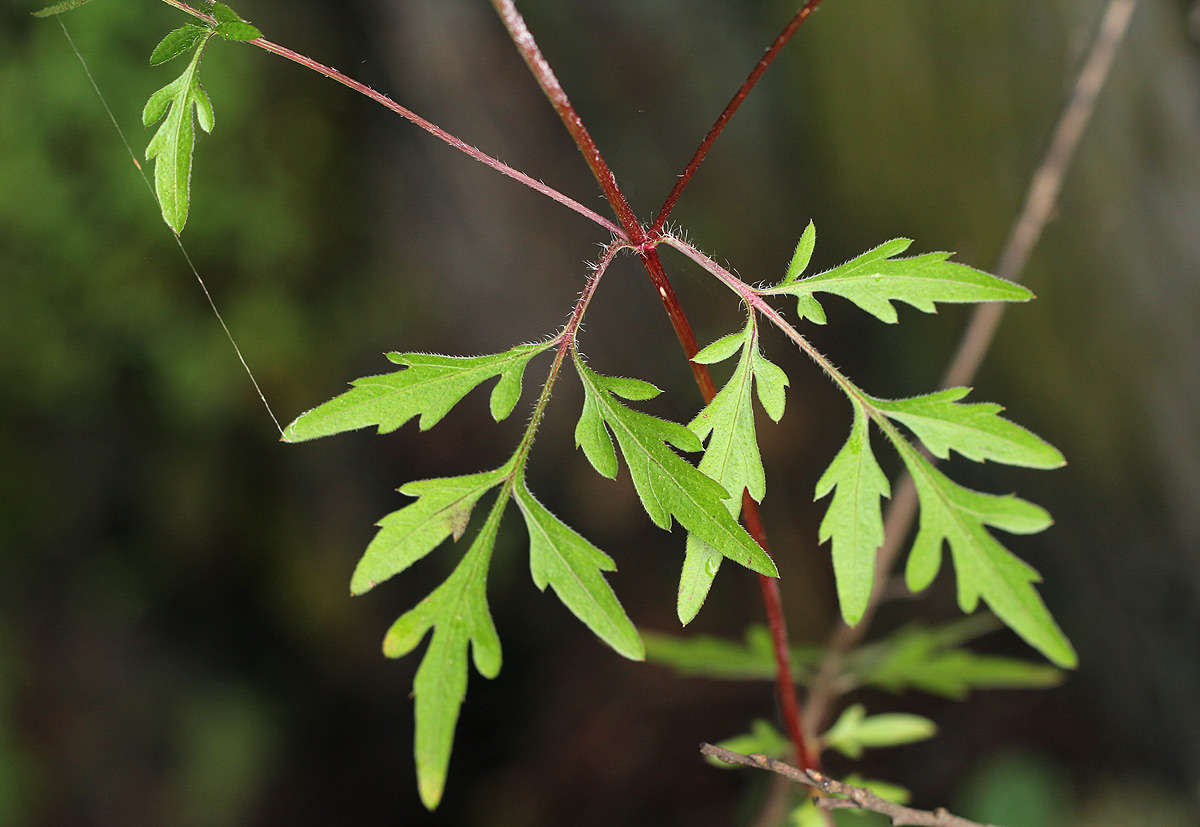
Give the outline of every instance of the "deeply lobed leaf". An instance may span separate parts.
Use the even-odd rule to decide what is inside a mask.
[[[894,258],[911,246],[911,239],[894,239],[828,271],[805,279],[799,279],[801,268],[795,258],[780,285],[759,292],[764,295],[786,294],[798,298],[798,316],[823,324],[825,319],[824,311],[812,294],[822,292],[842,296],[886,323],[894,323],[899,319],[892,301],[902,301],[924,312],[935,312],[935,302],[957,303],[991,301],[1027,301],[1033,294],[1024,287],[959,263],[949,261],[950,253],[936,252],[900,259]],[[805,266],[809,256],[802,255],[804,246],[816,240],[807,229],[796,254]]]
[[[987,525],[1014,533],[1037,533],[1052,524],[1046,510],[1012,495],[1000,496],[971,491],[951,481],[903,440],[894,440],[904,462],[914,479],[921,506],[919,528],[905,571],[909,588],[917,592],[931,583],[940,567],[942,543],[948,543],[954,560],[960,608],[966,613],[974,611],[981,596],[1001,620],[1058,666],[1074,667],[1078,657],[1032,584],[1041,581],[1038,572],[1005,549],[987,530]]]
[[[618,401],[617,397],[658,391],[645,383],[603,376],[584,365],[576,353],[574,361],[585,390],[584,408],[576,431],[576,440],[597,470],[606,476],[615,475],[616,468],[609,431],[615,436],[645,510],[655,524],[669,530],[673,518],[689,531],[731,559],[766,576],[778,576],[772,560],[732,517],[724,502],[729,496],[723,487],[676,454],[670,446],[691,452],[700,450],[701,443],[694,433],[681,425],[636,411]]]
[[[353,380],[353,389],[301,415],[284,430],[283,441],[297,442],[376,425],[380,434],[396,430],[418,414],[420,430],[427,430],[435,425],[468,393],[482,383],[496,376],[500,377],[490,396],[490,410],[494,419],[499,422],[510,414],[520,396],[524,371],[531,358],[552,346],[553,342],[520,345],[502,353],[476,357],[462,357],[417,353],[388,353],[387,358],[394,363],[407,366],[404,370]]]
[[[415,502],[382,518],[377,524],[380,529],[365,551],[353,574],[350,589],[352,594],[359,595],[406,569],[431,551],[448,537],[458,540],[466,529],[473,509],[482,495],[502,482],[510,469],[506,466],[495,470],[469,475],[421,480],[408,483],[399,489],[400,493],[419,498]]]
[[[207,37],[195,39],[196,48],[191,61],[180,76],[151,95],[143,110],[143,123],[148,126],[166,116],[146,148],[145,158],[155,160],[155,188],[164,220],[178,234],[186,223],[189,207],[191,167],[195,141],[193,113],[204,131],[210,133],[215,123],[212,105],[198,78],[198,70]],[[166,37],[154,52],[164,61],[175,55],[166,56],[179,44],[168,44],[163,52],[159,52],[167,42]],[[178,37],[185,39],[193,36],[185,32]]]
[[[832,539],[832,557],[841,612],[846,623],[852,626],[860,621],[868,605],[874,580],[876,552],[884,540],[883,520],[879,498],[890,496],[890,486],[871,450],[868,419],[861,405],[855,402],[853,423],[849,437],[817,483],[815,498],[820,499],[830,492],[834,493],[819,529],[819,542],[823,543]]]
[[[756,324],[752,315],[742,332],[723,337],[697,353],[691,361],[708,364],[722,361],[741,351],[741,358],[730,379],[687,427],[702,440],[709,440],[698,469],[719,483],[729,493],[724,502],[735,521],[741,512],[743,489],[758,503],[765,497],[765,476],[756,436],[752,398],[755,386],[765,411],[777,422],[782,415],[788,379],[782,370],[765,358],[759,350]],[[677,602],[677,612],[682,623],[689,623],[698,612],[707,596],[722,559],[721,553],[695,535],[688,534]]]
[[[912,430],[934,456],[946,459],[951,449],[974,461],[991,460],[1013,465],[1045,469],[1060,467],[1066,462],[1059,451],[1028,430],[998,415],[1004,408],[994,403],[965,403],[959,402],[970,392],[970,388],[958,387],[906,399],[890,400],[870,398],[871,404],[890,418],[902,423]]]
[[[476,670],[485,677],[494,678],[502,665],[500,643],[486,600],[486,577],[507,492],[502,493],[471,547],[447,580],[394,623],[384,639],[384,654],[391,658],[401,657],[414,649],[432,627],[435,631],[414,679],[415,713],[415,756],[420,798],[427,808],[434,809],[440,801],[445,784],[456,724],[467,689],[467,650],[470,645]]]

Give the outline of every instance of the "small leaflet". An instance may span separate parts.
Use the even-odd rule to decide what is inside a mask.
[[[693,453],[703,448],[695,434],[684,426],[631,409],[616,398],[650,398],[658,390],[645,382],[601,375],[587,367],[575,353],[575,365],[585,389],[585,401],[575,439],[595,468],[605,476],[616,475],[615,459],[609,431],[615,436],[641,501],[652,522],[668,531],[673,519],[727,557],[763,575],[778,576],[772,560],[730,514],[724,502],[730,496],[723,487],[674,452],[671,446]]]
[[[859,622],[869,602],[875,571],[876,552],[885,539],[880,498],[890,496],[890,486],[871,450],[868,419],[860,404],[855,403],[853,425],[848,439],[817,483],[815,496],[818,500],[833,491],[833,496],[819,529],[819,542],[832,541],[832,556],[840,607],[845,622],[852,626]]]
[[[601,572],[616,570],[613,560],[556,517],[528,492],[523,481],[514,489],[514,496],[525,520],[530,539],[530,567],[535,586],[544,591],[548,584],[567,608],[602,640],[623,656],[635,660],[644,660],[645,650],[639,634]]]
[[[935,302],[954,303],[996,301],[1028,301],[1034,294],[1022,286],[950,260],[951,253],[935,252],[904,258],[894,258],[911,246],[911,239],[894,239],[826,272],[803,279],[798,278],[812,252],[805,247],[815,241],[815,231],[810,235],[811,223],[784,278],[776,287],[758,291],[762,295],[790,295],[797,298],[799,317],[825,324],[825,312],[812,294],[822,292],[841,296],[886,323],[895,323],[899,320],[892,301],[902,301],[924,312],[935,313]]]
[[[149,126],[166,116],[146,148],[145,158],[155,160],[155,188],[164,220],[177,235],[182,231],[188,217],[192,158],[195,144],[193,108],[201,129],[210,133],[215,125],[212,105],[197,76],[206,38],[201,38],[188,66],[180,76],[151,95],[143,110],[143,124]],[[174,46],[165,39],[155,51],[163,61]],[[183,38],[192,36],[186,33]]]
[[[1012,465],[1043,469],[1057,468],[1065,464],[1065,460],[1058,450],[1028,430],[1000,416],[1003,407],[994,403],[962,403],[962,399],[970,392],[969,388],[957,387],[920,396],[897,400],[870,399],[871,404],[890,418],[900,422],[910,429],[933,455],[941,459],[948,459],[951,448],[976,463],[990,460]]]
[[[1033,585],[1041,579],[1037,571],[1008,551],[987,531],[987,525],[1012,533],[1037,533],[1053,522],[1046,510],[1012,495],[1000,496],[973,491],[955,484],[901,438],[893,441],[916,484],[920,505],[919,529],[907,564],[906,577],[909,588],[918,592],[930,584],[939,570],[943,543],[948,543],[955,566],[959,606],[964,613],[973,613],[982,597],[1000,619],[1028,643],[1060,667],[1071,668],[1077,664],[1077,654],[1054,620]]]
[[[501,483],[509,472],[509,465],[495,470],[469,475],[421,480],[407,483],[399,489],[399,493],[418,497],[416,501],[382,518],[377,524],[380,529],[367,548],[355,569],[350,586],[351,595],[361,595],[415,563],[451,536],[456,542],[465,531],[474,507],[483,494]]]
[[[824,745],[837,750],[852,759],[860,758],[864,749],[897,746],[928,739],[936,735],[937,727],[933,722],[921,716],[903,713],[889,713],[867,716],[865,707],[860,704],[854,704],[846,709],[835,723],[821,738]]]
[[[788,379],[782,370],[763,356],[759,349],[756,320],[751,316],[742,332],[722,337],[696,354],[691,361],[707,364],[720,362],[740,352],[741,356],[732,376],[712,400],[688,425],[689,430],[708,443],[698,469],[721,484],[729,494],[724,503],[734,520],[740,516],[743,489],[758,503],[765,497],[765,474],[757,442],[752,397],[756,388],[762,407],[776,423],[783,414]],[[693,534],[688,535],[677,601],[677,615],[685,625],[693,619],[705,601],[723,556]]]
[[[301,415],[284,429],[283,442],[298,442],[376,425],[380,434],[393,432],[418,414],[420,431],[428,430],[444,417],[467,393],[492,377],[500,377],[490,396],[490,411],[496,422],[506,418],[513,410],[521,394],[524,370],[531,358],[552,346],[553,342],[520,345],[502,353],[476,357],[464,357],[417,353],[388,353],[387,358],[394,363],[407,366],[400,371],[352,380],[352,389]]]
[[[385,637],[383,648],[385,656],[398,659],[416,648],[432,627],[434,633],[414,679],[415,713],[415,736],[414,751],[420,799],[431,811],[438,806],[444,789],[458,716],[465,698],[468,678],[467,651],[470,646],[476,670],[486,678],[495,678],[501,667],[501,645],[486,601],[486,579],[498,529],[508,494],[502,491],[471,547],[450,576],[433,592],[395,622]]]

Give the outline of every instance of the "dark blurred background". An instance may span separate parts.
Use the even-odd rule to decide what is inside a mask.
[[[389,622],[442,580],[459,553],[449,546],[365,598],[348,599],[347,580],[379,517],[406,502],[392,490],[409,479],[476,471],[507,458],[525,417],[494,425],[478,392],[429,433],[355,434],[291,447],[278,437],[57,25],[16,4],[0,13],[0,407],[0,458],[0,825],[748,824],[764,780],[704,766],[695,745],[741,732],[751,718],[775,716],[770,686],[692,680],[616,657],[529,580],[520,521],[506,519],[488,588],[506,659],[496,681],[472,676],[442,809],[430,816],[416,801],[410,687],[418,656],[388,662],[378,648]],[[1009,312],[974,396],[1003,401],[1014,418],[1058,444],[1071,463],[1056,473],[953,465],[963,482],[1024,495],[1051,508],[1057,525],[1009,545],[1045,575],[1044,597],[1080,651],[1082,667],[1054,692],[980,692],[964,703],[867,695],[872,710],[913,709],[939,721],[937,740],[867,755],[862,771],[910,786],[923,807],[943,803],[1008,825],[1200,824],[1200,388],[1195,320],[1200,312],[1200,13],[1184,0],[1144,0],[1047,231],[1024,276],[1040,299]],[[588,222],[454,152],[364,98],[256,49],[214,42],[201,71],[216,108],[216,131],[199,137],[185,242],[277,413],[285,421],[385,365],[384,350],[490,353],[558,329],[604,234]],[[806,221],[817,223],[817,269],[900,234],[986,269],[994,262],[1104,8],[1100,0],[1000,3],[983,0],[828,0],[783,54],[725,133],[673,215],[695,242],[755,281],[779,276]],[[732,91],[795,9],[797,0],[527,0],[520,7],[639,214],[649,216]],[[487,5],[479,0],[239,4],[268,37],[346,71],[497,156],[606,213],[591,177]],[[764,508],[795,640],[823,641],[836,615],[827,550],[816,547],[815,481],[848,429],[847,406],[805,359],[771,334],[766,347],[793,382],[783,423],[761,425],[771,491]],[[614,586],[639,627],[677,632],[673,603],[683,539],[650,526],[626,478],[601,480],[571,446],[580,393],[571,380],[557,394],[534,453],[530,482],[546,503],[618,560]],[[934,388],[968,316],[962,307],[927,316],[907,308],[892,328],[833,298],[815,342],[876,395],[914,394]],[[589,314],[584,344],[596,367],[677,388],[652,409],[686,421],[699,400],[645,273],[629,258],[614,266]],[[151,0],[100,0],[64,18],[139,157],[148,139],[140,108],[182,66],[148,67],[147,53],[181,15]],[[740,311],[724,290],[669,250],[664,261],[703,342],[735,329]],[[692,630],[735,637],[762,614],[755,580],[727,567]],[[886,606],[876,630],[956,616],[948,564],[927,599]],[[1037,659],[1007,632],[984,648]]]

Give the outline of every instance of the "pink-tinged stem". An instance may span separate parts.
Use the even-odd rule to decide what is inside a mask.
[[[823,0],[809,0],[794,15],[760,59],[706,134],[663,204],[649,231],[650,238],[656,237],[661,231],[683,191],[708,153],[712,145],[765,71],[798,29],[820,4]]]

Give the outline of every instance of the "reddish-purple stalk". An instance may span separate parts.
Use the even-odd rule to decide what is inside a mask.
[[[651,238],[659,235],[683,191],[706,156],[712,145],[760,78],[798,29],[820,4],[823,0],[808,0],[789,21],[760,59],[706,134],[661,207],[649,231]]]
[[[654,244],[661,238],[661,222],[648,232],[639,222],[597,146],[541,51],[512,0],[491,0],[520,54],[572,137],[637,251],[658,293],[690,365],[705,402],[710,402],[717,392],[707,366],[690,361],[698,351],[695,336],[662,266]],[[794,748],[796,761],[803,768],[819,768],[819,754],[808,746],[804,733],[790,661],[787,630],[777,581],[760,575],[760,585],[776,658],[777,680],[781,712]],[[821,0],[811,0],[798,13],[772,45],[709,133],[667,200],[677,199],[733,113],[788,39]],[[767,551],[767,544],[756,502],[743,491],[743,519],[751,536]],[[666,202],[659,218],[664,222],[673,205]]]

